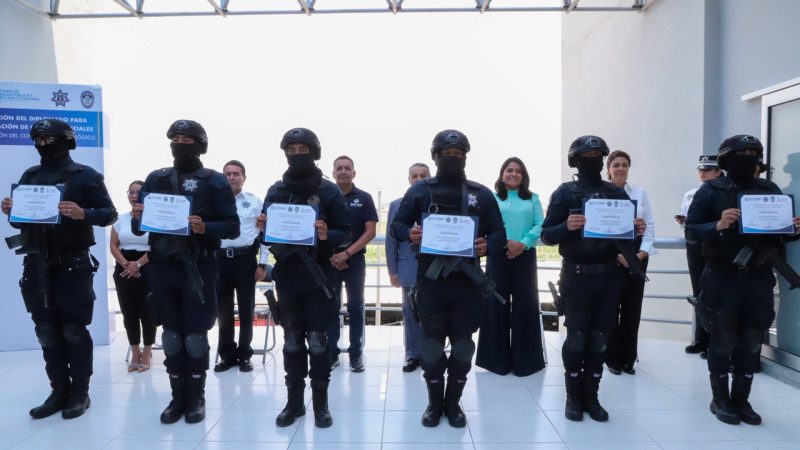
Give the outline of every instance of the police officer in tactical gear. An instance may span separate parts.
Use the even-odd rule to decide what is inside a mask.
[[[286,427],[305,414],[304,390],[306,376],[310,377],[315,424],[319,429],[332,426],[332,416],[328,408],[327,394],[331,369],[327,351],[327,327],[337,318],[338,306],[331,295],[336,279],[336,270],[329,261],[336,248],[347,245],[351,238],[349,216],[343,195],[335,184],[323,178],[322,173],[315,163],[321,156],[320,142],[313,132],[305,128],[294,128],[285,133],[280,144],[285,153],[289,166],[282,179],[269,188],[264,203],[268,205],[274,203],[312,205],[318,210],[318,219],[315,223],[318,243],[314,246],[271,244],[269,249],[277,261],[271,273],[276,285],[280,321],[284,331],[284,356],[285,382],[288,389],[287,405],[276,418],[276,426]],[[268,219],[263,213],[258,220],[262,232]]]
[[[783,194],[776,184],[758,177],[763,170],[763,146],[754,136],[736,135],[722,141],[717,153],[717,163],[727,174],[703,184],[695,194],[688,212],[686,222],[687,237],[702,243],[702,251],[706,264],[701,279],[704,306],[709,313],[711,336],[707,358],[713,399],[709,408],[720,421],[731,424],[745,423],[759,425],[763,419],[752,408],[748,401],[754,374],[758,366],[763,335],[774,319],[773,291],[776,281],[770,254],[782,259],[786,256],[783,241],[796,239],[796,236],[762,235],[742,235],[737,224],[741,216],[737,198],[743,195]],[[729,368],[732,364],[733,379],[729,390]],[[800,224],[800,218],[795,217],[793,221],[796,230]]]
[[[240,234],[240,223],[232,190],[226,178],[218,172],[203,167],[200,155],[206,153],[208,142],[205,130],[199,123],[189,120],[178,120],[171,125],[167,132],[174,160],[173,166],[151,172],[145,180],[139,203],[133,208],[131,229],[141,236],[140,225],[144,196],[150,193],[190,196],[192,200],[188,224],[191,232],[187,237],[151,232],[149,236],[150,254],[150,284],[159,317],[163,325],[162,342],[173,398],[160,417],[162,423],[174,423],[184,416],[187,423],[204,421],[205,413],[204,387],[209,363],[209,347],[207,333],[216,320],[218,267],[215,252],[220,247],[221,239],[234,239]]]
[[[53,391],[43,404],[30,410],[30,415],[35,419],[47,417],[61,410],[64,419],[79,417],[90,406],[89,381],[92,374],[93,342],[86,326],[91,323],[95,297],[92,279],[98,263],[89,253],[89,248],[95,244],[92,226],[109,226],[117,220],[117,214],[104,183],[103,176],[90,167],[72,161],[68,152],[76,147],[75,133],[67,123],[54,119],[46,119],[35,122],[29,134],[41,158],[40,165],[29,168],[22,176],[18,184],[63,186],[63,199],[58,206],[62,219],[57,225],[43,225],[10,223],[22,231],[20,236],[9,238],[11,247],[22,245],[17,254],[25,254],[23,274],[20,284],[27,311],[31,313],[37,336],[42,348],[46,371]],[[9,214],[13,201],[6,197],[2,202],[3,213]]]
[[[422,327],[421,362],[428,391],[429,403],[422,417],[422,425],[429,427],[437,426],[442,415],[446,415],[452,427],[465,427],[466,417],[459,403],[466,382],[475,348],[472,336],[479,326],[484,293],[493,293],[479,267],[479,258],[486,255],[504,257],[506,234],[499,208],[491,191],[478,183],[467,180],[464,171],[470,145],[466,135],[456,130],[445,130],[438,133],[432,141],[431,154],[437,168],[437,175],[412,185],[402,200],[391,226],[391,231],[397,240],[420,244],[423,231],[418,224],[423,224],[423,214],[431,213],[469,216],[477,216],[479,227],[475,244],[477,257],[471,258],[447,257],[419,254],[416,302]],[[448,337],[452,346],[449,357],[444,353],[445,341]],[[454,267],[449,273],[435,269],[443,264]],[[444,378],[445,370],[448,374],[446,388]]]
[[[616,320],[617,304],[623,281],[622,272],[617,270],[619,249],[611,240],[582,238],[582,229],[587,220],[582,212],[584,201],[591,198],[630,199],[624,190],[601,179],[604,157],[609,154],[609,147],[601,137],[588,135],[577,138],[571,145],[568,152],[568,165],[578,169],[577,179],[561,184],[551,196],[541,236],[542,241],[548,245],[558,245],[562,261],[559,285],[566,318],[567,336],[562,349],[567,397],[565,411],[566,419],[580,421],[586,411],[594,421],[608,421],[608,413],[598,402],[598,392],[603,370],[604,356],[608,334]],[[643,219],[636,219],[637,234],[643,234],[645,226]]]

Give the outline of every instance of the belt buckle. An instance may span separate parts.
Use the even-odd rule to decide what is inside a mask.
[[[581,274],[581,266],[580,264],[576,264],[575,267],[575,273],[577,274]]]
[[[234,249],[230,247],[229,248],[225,248],[225,256],[230,259],[233,258],[234,258]]]

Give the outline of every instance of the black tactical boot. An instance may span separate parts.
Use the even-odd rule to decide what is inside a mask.
[[[62,417],[65,419],[70,419],[78,417],[84,414],[86,410],[90,407],[91,402],[88,394],[89,388],[89,377],[77,380],[73,379],[70,388],[70,396],[68,401],[62,410]]]
[[[206,372],[201,373],[191,373],[186,375],[187,380],[186,397],[185,420],[188,423],[197,423],[203,421],[205,417],[205,400],[204,395],[206,376]]]
[[[51,381],[51,393],[45,401],[40,405],[33,408],[29,411],[30,416],[35,419],[39,419],[48,417],[62,410],[69,400],[69,381],[65,379],[63,380]]]
[[[602,375],[602,371],[598,373],[584,373],[583,388],[584,386],[582,406],[584,411],[589,413],[590,417],[594,420],[600,422],[608,421],[609,416],[607,411],[599,404],[598,395],[599,387]]]
[[[450,426],[457,428],[461,428],[466,426],[467,420],[464,412],[459,404],[466,381],[466,379],[460,380],[450,376],[449,375],[445,394],[444,409],[444,414],[447,416]]]
[[[182,375],[169,374],[170,383],[172,394],[172,399],[167,407],[163,411],[160,416],[161,423],[170,424],[177,422],[182,417],[184,413],[186,401],[186,380]]]
[[[759,425],[763,422],[761,416],[754,411],[748,400],[753,380],[753,374],[734,374],[731,389],[731,400],[735,409],[739,414],[742,421],[747,424],[754,425]]]
[[[428,405],[422,417],[421,423],[427,427],[434,427],[438,426],[440,419],[443,414],[444,402],[445,394],[444,396],[445,389],[444,378],[438,379],[426,379],[429,401]]]
[[[741,418],[737,410],[730,399],[728,387],[728,373],[720,375],[710,374],[710,381],[713,398],[710,405],[711,412],[721,421],[728,424],[740,424]]]
[[[304,416],[306,411],[305,407],[304,394],[305,384],[302,380],[298,383],[291,383],[287,381],[286,383],[288,391],[288,398],[286,406],[279,414],[276,419],[276,425],[279,427],[286,427],[294,423],[297,418]]]
[[[315,419],[315,426],[319,428],[329,428],[332,424],[332,416],[328,408],[328,391],[329,381],[322,381],[312,380],[310,384],[312,389],[312,401]]]
[[[568,420],[575,421],[583,421],[582,394],[582,378],[580,372],[572,372],[566,371],[565,376],[566,395],[567,395],[565,410],[565,416]]]

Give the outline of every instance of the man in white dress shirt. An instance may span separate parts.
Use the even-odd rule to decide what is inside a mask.
[[[253,333],[253,319],[255,299],[255,285],[257,281],[267,280],[269,271],[267,266],[268,250],[259,244],[257,239],[259,232],[256,228],[256,219],[262,211],[263,201],[251,193],[241,191],[246,178],[246,171],[244,165],[235,159],[225,163],[223,171],[233,190],[241,225],[239,238],[229,240],[222,240],[217,256],[219,265],[218,300],[218,318],[219,330],[218,349],[220,360],[214,368],[214,372],[223,372],[238,364],[240,372],[249,372],[254,369],[250,360],[253,353],[251,345]],[[238,348],[235,341],[234,312],[234,292],[237,299],[240,330]]]

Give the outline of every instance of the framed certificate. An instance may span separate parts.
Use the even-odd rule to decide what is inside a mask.
[[[264,212],[267,218],[266,225],[263,235],[264,243],[276,243],[293,245],[316,246],[317,235],[315,225],[318,215],[318,209],[311,205],[297,204],[269,203],[264,205]]]
[[[144,208],[140,225],[140,231],[147,232],[185,236],[190,235],[190,229],[188,218],[191,214],[191,207],[192,197],[188,196],[154,193],[148,193],[142,192],[142,201]]]
[[[472,216],[449,215],[441,214],[424,214],[422,224],[423,234],[420,249],[421,253],[434,255],[468,257],[475,257],[475,241],[478,231],[478,217]]]
[[[794,209],[794,198],[790,195],[761,194],[763,195],[743,195],[739,197],[739,207],[741,211],[741,220],[739,220],[739,231],[743,234],[794,234],[795,230],[793,225]]]
[[[636,213],[636,202],[628,199],[588,199],[584,205],[584,214],[586,218],[586,223],[583,228],[583,237],[597,239],[616,239],[631,240],[635,239],[635,228],[634,221]]]
[[[57,205],[62,201],[64,185],[26,185],[14,184],[12,187],[11,197],[13,202],[9,217],[9,222],[20,223],[49,224],[56,224],[60,223],[61,216]]]

